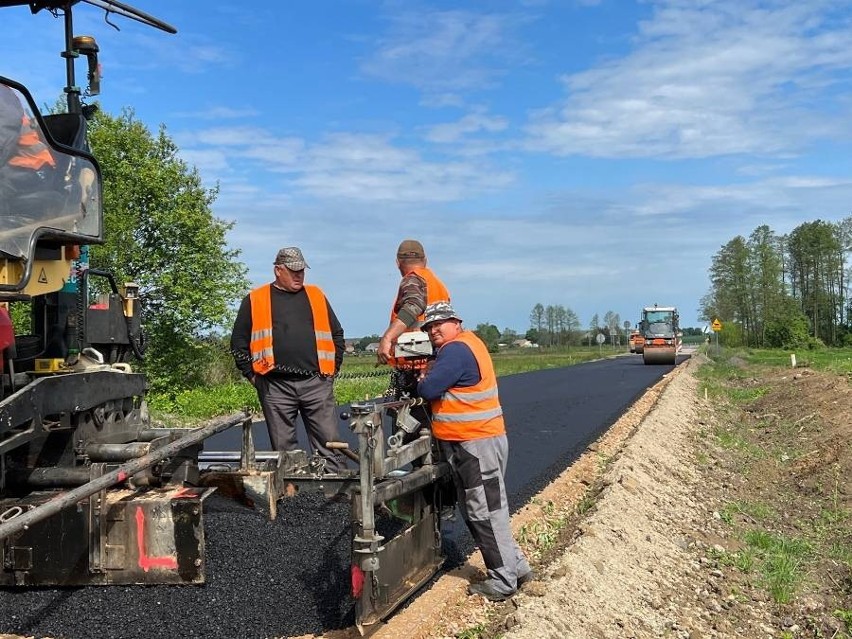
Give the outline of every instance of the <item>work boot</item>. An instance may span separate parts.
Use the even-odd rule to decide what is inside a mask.
[[[493,602],[500,602],[510,598],[517,592],[516,590],[509,593],[504,593],[497,590],[490,584],[487,582],[478,583],[470,584],[468,588],[469,593],[480,595]]]
[[[522,575],[517,578],[517,586],[519,589],[526,584],[537,579],[537,576],[533,570],[531,570],[526,573]]]

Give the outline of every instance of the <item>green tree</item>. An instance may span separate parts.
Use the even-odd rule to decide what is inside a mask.
[[[126,109],[118,118],[99,111],[90,124],[90,145],[102,168],[104,179],[103,195],[106,244],[91,248],[91,266],[112,272],[119,281],[132,281],[139,285],[148,345],[143,367],[154,391],[176,391],[204,383],[205,365],[218,356],[204,337],[224,327],[230,328],[234,304],[249,288],[245,266],[238,261],[239,251],[227,248],[226,234],[234,224],[216,218],[210,210],[219,189],[205,189],[196,169],[179,158],[178,149],[162,126],[155,136]]]
[[[753,231],[749,238],[748,243],[754,292],[751,297],[755,328],[756,345],[761,346],[765,345],[768,338],[766,334],[768,318],[777,316],[784,313],[780,307],[785,300],[783,285],[783,261],[781,247],[781,241],[767,225],[762,225]]]
[[[480,323],[473,332],[485,343],[488,348],[489,352],[495,352],[499,349],[498,345],[500,341],[500,333],[496,326],[492,324]]]
[[[569,344],[571,343],[571,339],[579,329],[581,324],[578,316],[571,308],[565,307],[563,331],[565,332],[565,343]]]
[[[835,225],[819,220],[797,226],[790,234],[787,242],[794,296],[800,300],[803,310],[810,320],[814,337],[829,344],[837,343],[837,328],[843,315],[842,260],[841,230]]]
[[[357,342],[356,349],[359,351],[365,351],[367,346],[372,343],[378,343],[381,337],[375,334],[368,336],[363,337]]]
[[[740,324],[746,340],[753,332],[754,320],[752,275],[749,251],[745,238],[738,236],[722,247],[713,258],[710,272],[712,287],[711,293],[702,300],[702,315],[710,320],[715,317]]]
[[[592,317],[589,324],[589,329],[592,334],[595,335],[598,333],[600,326],[600,321],[599,316],[596,312]]]
[[[545,316],[547,341],[547,345],[551,346],[556,343],[556,338],[560,321],[561,307],[552,305],[545,306]]]
[[[545,308],[541,303],[537,303],[530,312],[530,328],[535,331],[538,340],[542,340],[545,329]]]
[[[501,334],[501,341],[506,344],[509,345],[516,340],[519,339],[519,334],[513,328],[505,327]]]
[[[765,338],[765,346],[777,348],[792,349],[807,347],[809,343],[809,324],[808,319],[802,311],[798,302],[791,297],[785,296],[767,309],[764,332]]]

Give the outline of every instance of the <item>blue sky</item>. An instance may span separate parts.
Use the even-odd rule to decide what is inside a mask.
[[[134,0],[131,4],[177,27],[173,36],[115,16],[116,32],[91,5],[76,5],[76,32],[94,35],[101,47],[103,109],[115,114],[128,105],[154,131],[162,123],[209,187],[220,185],[214,214],[237,224],[228,239],[241,253],[254,284],[270,281],[274,254],[281,246],[300,245],[311,267],[307,279],[323,287],[350,337],[383,332],[399,277],[394,265],[395,247],[404,237],[418,237],[469,327],[485,322],[525,332],[534,304],[569,306],[586,327],[593,315],[612,311],[635,323],[644,304],[678,305],[684,326],[698,326],[698,301],[709,289],[708,267],[722,245],[764,223],[780,234],[815,218],[836,222],[852,214],[852,46],[852,7],[844,1],[603,0],[450,2],[339,0],[234,3],[215,0]],[[40,104],[52,104],[64,83],[60,20],[17,7],[0,10],[0,73],[28,84]]]

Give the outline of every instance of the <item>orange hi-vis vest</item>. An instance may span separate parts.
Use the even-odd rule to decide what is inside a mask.
[[[250,291],[250,300],[252,319],[252,326],[249,348],[252,359],[252,367],[256,374],[264,375],[275,368],[273,345],[272,324],[271,284],[267,284]],[[308,297],[313,317],[317,355],[320,373],[324,375],[335,375],[335,346],[333,341],[326,297],[318,286],[305,285],[303,289]]]
[[[448,290],[441,280],[436,276],[432,270],[426,267],[414,267],[409,270],[407,274],[414,273],[426,281],[426,306],[441,301],[450,301],[450,295]],[[391,310],[390,319],[391,323],[398,318],[396,309],[398,297]],[[420,330],[419,327],[424,320],[424,315],[422,312],[417,319],[417,324],[408,330]]]
[[[55,160],[49,148],[41,139],[36,128],[32,124],[30,119],[24,114],[22,121],[21,134],[18,139],[18,148],[15,155],[8,160],[7,165],[39,171],[47,166],[55,167]]]
[[[472,331],[464,330],[452,342],[460,341],[470,348],[477,362],[481,378],[477,384],[469,387],[453,387],[444,392],[440,398],[431,402],[432,413],[432,432],[437,439],[452,441],[467,441],[500,435],[506,433],[502,409],[499,403],[497,381],[492,362],[486,346]]]

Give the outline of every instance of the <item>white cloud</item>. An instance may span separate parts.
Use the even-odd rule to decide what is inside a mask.
[[[364,75],[395,83],[410,84],[424,91],[440,95],[490,87],[503,72],[503,64],[506,60],[517,59],[521,48],[513,37],[513,31],[522,20],[521,16],[476,13],[471,11],[453,10],[449,11],[408,11],[392,17],[389,32],[379,43],[376,52],[361,63],[361,70]]]
[[[464,116],[455,122],[445,123],[432,126],[427,132],[426,139],[432,142],[441,143],[453,143],[458,141],[469,134],[482,132],[491,133],[505,131],[508,126],[508,119],[501,117],[488,115],[481,109]]]
[[[481,162],[426,159],[420,151],[396,145],[391,135],[340,133],[328,135],[318,142],[310,144],[298,138],[276,138],[266,130],[250,127],[217,127],[179,136],[185,145],[183,157],[196,158],[213,172],[204,174],[211,179],[218,179],[223,174],[253,174],[258,181],[264,174],[268,183],[274,174],[286,174],[286,185],[294,195],[305,195],[324,200],[345,198],[362,201],[437,202],[452,202],[509,186],[514,180],[513,174]]]
[[[734,1],[707,2],[656,1],[652,18],[640,25],[633,51],[624,57],[600,63],[596,68],[561,78],[567,93],[565,102],[533,113],[528,128],[529,148],[563,155],[576,154],[597,157],[639,157],[698,158],[727,154],[756,153],[771,156],[798,150],[813,140],[837,135],[850,136],[848,104],[832,95],[850,82],[852,26],[841,20],[831,22],[825,3],[770,3],[769,7],[750,7]]]

